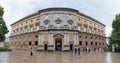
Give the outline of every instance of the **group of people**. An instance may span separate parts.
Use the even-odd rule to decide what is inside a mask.
[[[78,52],[78,55],[80,55],[80,48],[78,47],[79,48],[75,48],[73,52],[74,52],[75,56]]]
[[[78,54],[79,56],[81,51],[80,47],[77,47],[76,49],[75,47],[73,51],[76,56]],[[103,48],[94,48],[94,52],[101,51],[106,52],[106,48],[105,47]],[[91,53],[89,52],[91,51],[90,47],[85,47],[87,48],[83,48],[83,52]],[[31,47],[30,50],[30,56],[33,56],[33,52]],[[58,47],[58,51],[61,52],[62,52],[62,48],[60,47]]]
[[[73,51],[76,56],[78,54],[79,56],[81,51],[89,53],[91,52],[91,48],[90,47],[86,47],[82,48],[82,50],[78,47],[76,47],[76,49],[75,47]],[[94,48],[93,51],[96,52],[100,51],[105,52],[106,52],[106,48],[105,47],[103,48]]]

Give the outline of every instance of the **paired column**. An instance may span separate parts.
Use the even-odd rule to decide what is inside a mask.
[[[42,35],[39,35],[39,41],[38,45],[43,45],[43,39]]]
[[[64,36],[64,45],[69,45],[69,38],[68,34],[65,33]]]
[[[64,35],[64,45],[66,45],[66,32]]]
[[[76,41],[76,32],[74,35],[74,44],[75,46],[77,42]]]
[[[51,33],[50,32],[48,36],[49,40],[48,38],[49,45],[54,45],[53,42],[53,34]]]

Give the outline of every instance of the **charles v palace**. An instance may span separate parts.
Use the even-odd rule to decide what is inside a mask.
[[[64,8],[58,7],[60,8],[48,8],[40,10],[39,11],[29,15],[17,21],[12,24],[11,25],[11,33],[10,40],[11,48],[14,49],[30,49],[31,47],[35,50],[40,50],[47,51],[51,50],[54,51],[59,50],[56,48],[61,47],[63,51],[68,50],[72,50],[77,47],[83,48],[84,47],[90,47],[92,49],[96,47],[102,48],[106,46],[105,28],[105,25],[97,20],[89,16],[82,13],[75,9],[69,8]]]

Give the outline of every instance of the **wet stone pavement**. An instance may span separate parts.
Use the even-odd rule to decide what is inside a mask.
[[[47,52],[33,51],[33,56],[30,56],[30,55],[29,51],[21,50],[15,50],[11,52],[0,52],[0,63],[120,63],[120,53],[115,53],[105,52],[107,53],[101,52],[96,52],[84,53],[82,51],[80,55],[75,55],[71,52],[60,52],[62,53],[58,52]]]

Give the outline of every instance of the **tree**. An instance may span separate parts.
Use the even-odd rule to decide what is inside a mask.
[[[6,26],[6,24],[3,18],[4,10],[5,9],[0,6],[0,41],[4,41],[5,39],[5,34],[9,32]]]
[[[120,46],[120,14],[117,14],[115,18],[112,23],[112,30],[113,28],[110,40],[110,45],[114,45],[112,44]]]

